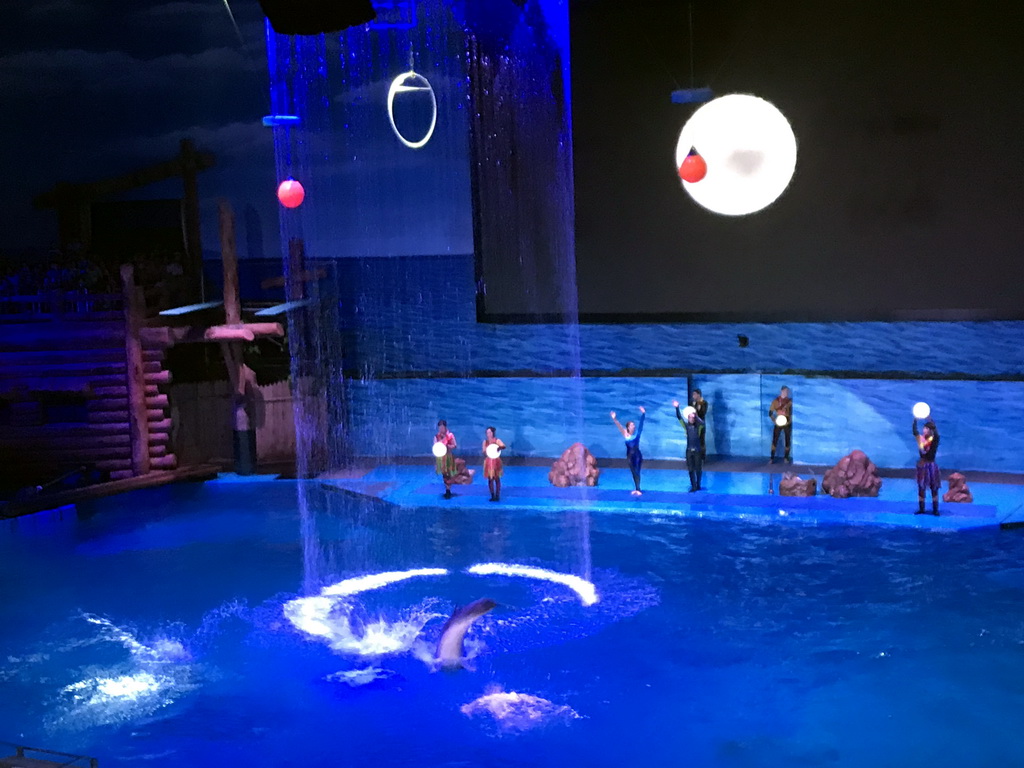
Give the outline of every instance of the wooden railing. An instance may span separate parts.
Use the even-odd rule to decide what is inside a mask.
[[[6,742],[0,742],[0,747],[3,751],[14,750],[14,754],[5,755],[0,752],[0,767],[10,766],[14,768],[25,765],[42,766],[77,766],[93,768],[97,768],[99,760],[91,757],[37,748]],[[31,757],[26,752],[33,753]]]

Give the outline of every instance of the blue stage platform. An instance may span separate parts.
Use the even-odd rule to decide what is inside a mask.
[[[321,481],[335,488],[379,499],[403,507],[433,507],[448,505],[464,508],[492,509],[500,504],[504,508],[543,511],[583,508],[598,513],[643,513],[714,519],[736,519],[784,524],[892,526],[942,531],[1024,526],[1024,485],[970,482],[974,504],[940,504],[940,516],[917,515],[916,482],[907,478],[884,478],[879,498],[836,499],[826,495],[804,498],[777,496],[778,483],[787,467],[779,467],[780,472],[705,472],[702,492],[690,493],[687,474],[679,469],[645,469],[643,475],[643,496],[631,496],[632,481],[628,469],[602,469],[598,488],[555,488],[547,481],[547,468],[536,466],[506,467],[500,503],[490,502],[487,484],[478,467],[472,485],[453,486],[453,499],[443,499],[443,485],[430,466],[393,465],[331,474]],[[791,470],[806,478],[814,475],[795,467]]]

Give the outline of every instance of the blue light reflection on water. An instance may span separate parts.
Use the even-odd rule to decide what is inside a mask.
[[[343,564],[355,560],[379,568],[445,567],[453,574],[443,579],[414,579],[360,596],[353,615],[364,621],[426,615],[422,639],[429,647],[451,607],[487,594],[501,603],[469,636],[475,672],[433,673],[412,653],[371,659],[345,656],[291,628],[280,609],[303,582],[294,483],[182,486],[134,493],[68,512],[5,523],[0,528],[0,688],[0,738],[101,756],[106,765],[320,764],[329,759],[340,765],[588,765],[827,766],[1020,764],[1024,754],[1014,715],[1024,703],[1024,538],[1014,532],[945,534],[834,527],[811,529],[606,513],[591,515],[594,579],[603,600],[588,609],[565,586],[463,574],[475,562],[498,560],[548,567],[560,564],[564,526],[558,514],[445,510],[399,511],[355,504],[325,491],[320,537],[338,579],[358,574]],[[534,696],[581,715],[522,732],[502,730],[488,717],[467,717],[460,708],[496,689]]]

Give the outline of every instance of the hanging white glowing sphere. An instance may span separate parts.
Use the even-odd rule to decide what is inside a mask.
[[[448,453],[448,449],[444,442],[434,442],[432,449],[433,455],[438,458],[442,458]]]
[[[490,443],[487,447],[485,451],[487,458],[492,459],[498,459],[500,456],[500,449],[497,443]]]
[[[390,125],[397,138],[407,147],[417,149],[425,146],[433,134],[437,120],[437,103],[435,94],[429,81],[422,75],[411,70],[395,77],[390,86],[387,101],[387,109]],[[394,113],[394,105],[396,98],[399,93],[425,93],[429,95],[431,106],[431,117],[429,127],[423,137],[417,140],[410,140],[403,135],[396,124]]]
[[[779,428],[787,426],[788,421],[787,417],[782,414],[778,414],[775,419],[775,423]]]
[[[681,182],[688,194],[700,205],[714,212],[727,215],[743,215],[759,211],[774,202],[787,187],[795,171],[796,159],[796,140],[790,124],[777,108],[761,98],[743,94],[731,94],[713,100],[697,109],[681,130],[675,153],[675,169],[679,168],[691,149],[696,149],[707,164],[707,173],[699,182]]]
[[[930,415],[930,406],[925,402],[918,402],[912,407],[912,412],[915,419],[927,419]]]
[[[687,406],[682,409],[682,416],[684,420],[688,420],[690,414],[696,414],[696,409],[692,406]]]

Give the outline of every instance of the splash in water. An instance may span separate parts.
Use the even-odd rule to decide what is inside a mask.
[[[370,574],[346,579],[323,588],[318,595],[293,599],[284,604],[282,611],[291,624],[306,634],[324,641],[335,652],[362,657],[378,657],[406,652],[411,648],[427,622],[441,615],[433,610],[434,600],[426,600],[406,610],[394,621],[379,615],[376,619],[365,620],[359,616],[359,604],[346,598],[414,578],[430,576],[447,576],[448,570],[440,568],[421,568]]]
[[[300,631],[324,641],[333,650],[342,654],[372,658],[403,653],[411,648],[427,622],[443,615],[432,609],[435,600],[429,599],[403,611],[397,619],[390,620],[382,615],[370,621],[360,618],[358,605],[346,600],[318,596],[289,601],[284,607],[285,617]]]
[[[192,679],[192,655],[181,640],[163,635],[144,642],[133,632],[105,618],[83,613],[82,620],[100,629],[98,635],[68,644],[65,650],[69,653],[97,643],[111,643],[119,645],[128,651],[128,658],[114,659],[105,664],[93,664],[80,668],[77,674],[85,676],[61,688],[59,693],[65,704],[53,725],[74,728],[84,728],[128,722],[153,713],[169,705],[194,686]]]
[[[524,693],[503,691],[499,688],[490,690],[482,696],[461,707],[460,711],[468,717],[489,717],[500,733],[519,733],[554,724],[566,724],[581,717],[577,712],[567,705],[558,705],[544,698]]]
[[[180,640],[163,636],[156,637],[148,644],[141,642],[130,632],[107,619],[89,614],[83,614],[82,618],[88,623],[101,627],[100,639],[104,639],[122,644],[138,661],[158,664],[187,662],[191,661],[191,655]]]
[[[329,682],[339,682],[344,683],[354,688],[364,686],[380,680],[386,680],[394,676],[393,672],[374,666],[363,668],[344,671],[340,671],[327,675],[324,679]]]

